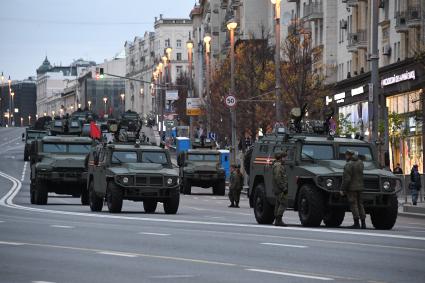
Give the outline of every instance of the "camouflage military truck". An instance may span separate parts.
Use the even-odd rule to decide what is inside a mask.
[[[25,133],[25,137],[24,139],[25,143],[24,152],[24,161],[28,161],[30,157],[30,154],[31,142],[38,139],[42,139],[43,137],[47,135],[47,132],[43,130],[36,130],[29,128],[27,128]]]
[[[191,187],[196,186],[204,188],[208,188],[213,187],[213,195],[225,195],[225,170],[221,167],[219,151],[215,150],[199,149],[191,149],[186,152],[180,154],[177,161],[180,168],[180,176],[182,180],[181,192],[185,194],[191,194]]]
[[[87,173],[85,169],[86,159],[90,151],[92,144],[92,139],[85,137],[61,136],[46,136],[41,139],[33,141],[31,145],[30,155],[31,159],[31,174],[30,197],[31,203],[40,205],[47,204],[49,191],[58,194],[64,194],[81,197],[81,202],[84,206],[88,204],[88,194],[86,187]]]
[[[50,134],[51,135],[73,135],[78,136],[82,134],[82,123],[76,118],[60,118],[58,117],[56,118],[50,122],[50,128],[49,126]]]
[[[177,172],[173,167],[169,154],[169,152],[156,146],[147,145],[117,143],[111,144],[100,145],[93,149],[89,156],[87,182],[88,186],[90,207],[92,211],[101,211],[105,199],[110,213],[118,213],[122,211],[123,200],[142,201],[145,213],[155,213],[158,202],[162,202],[164,210],[166,214],[176,214],[178,210],[180,198],[179,189],[180,183],[180,179]]]
[[[247,170],[249,174],[249,201],[254,210],[255,218],[259,224],[269,224],[273,222],[275,197],[272,191],[272,165],[275,153],[284,151],[288,153],[285,165],[288,177],[288,197],[289,207],[298,212],[300,220],[303,226],[317,227],[323,222],[327,227],[339,227],[344,220],[345,212],[350,211],[348,202],[346,197],[339,194],[345,160],[345,153],[348,148],[357,152],[364,163],[364,190],[362,195],[366,211],[370,216],[374,227],[378,229],[391,229],[396,222],[398,207],[396,192],[401,189],[401,181],[390,172],[379,168],[377,161],[377,151],[374,145],[361,140],[320,136],[310,136],[303,134],[286,134],[283,129],[279,134],[267,135],[254,145],[251,154],[247,156],[250,166]]]

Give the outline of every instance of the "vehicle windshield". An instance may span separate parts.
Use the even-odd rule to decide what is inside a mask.
[[[48,153],[62,153],[83,154],[88,154],[90,151],[91,145],[89,144],[74,144],[54,143],[44,143],[43,146],[43,152]]]
[[[323,145],[307,144],[302,146],[302,159],[305,160],[330,160],[334,159],[334,153],[332,145]]]
[[[114,151],[112,154],[112,162],[113,164],[128,163],[137,163],[138,160],[136,151]]]
[[[167,156],[166,156],[165,152],[157,151],[152,151],[150,152],[144,152],[143,151],[141,161],[142,159],[142,163],[150,163],[166,165],[168,164]]]
[[[219,155],[213,154],[188,154],[188,160],[191,161],[201,161],[218,162],[219,160]]]
[[[45,135],[46,137],[46,133],[44,132],[27,132],[27,139],[30,140],[44,137]]]
[[[364,161],[372,161],[373,159],[372,153],[370,147],[366,146],[352,146],[340,145],[339,148],[339,159],[341,160],[345,160],[345,152],[349,149],[353,151],[358,153],[359,158]]]

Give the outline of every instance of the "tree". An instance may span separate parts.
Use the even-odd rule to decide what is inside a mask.
[[[189,116],[186,115],[186,100],[188,96],[188,87],[187,89],[188,82],[188,78],[186,73],[181,73],[177,79],[176,78],[176,83],[177,87],[176,88],[178,91],[178,100],[175,101],[173,105],[174,105],[175,113],[176,113],[179,120],[179,124],[182,125],[189,125]]]

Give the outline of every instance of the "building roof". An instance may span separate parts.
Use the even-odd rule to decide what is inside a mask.
[[[42,74],[48,72],[52,67],[52,66],[49,61],[47,57],[48,56],[46,56],[43,62],[37,70],[37,74]]]

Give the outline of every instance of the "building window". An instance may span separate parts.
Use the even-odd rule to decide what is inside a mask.
[[[182,59],[182,54],[180,53],[176,53],[176,59],[177,61],[181,61]]]
[[[177,40],[176,42],[176,46],[177,48],[181,48],[182,45],[182,41],[181,40]]]
[[[182,73],[182,66],[176,66],[176,74],[179,75]]]
[[[165,45],[166,49],[168,47],[170,47],[170,40],[168,39],[166,40],[165,41]]]

